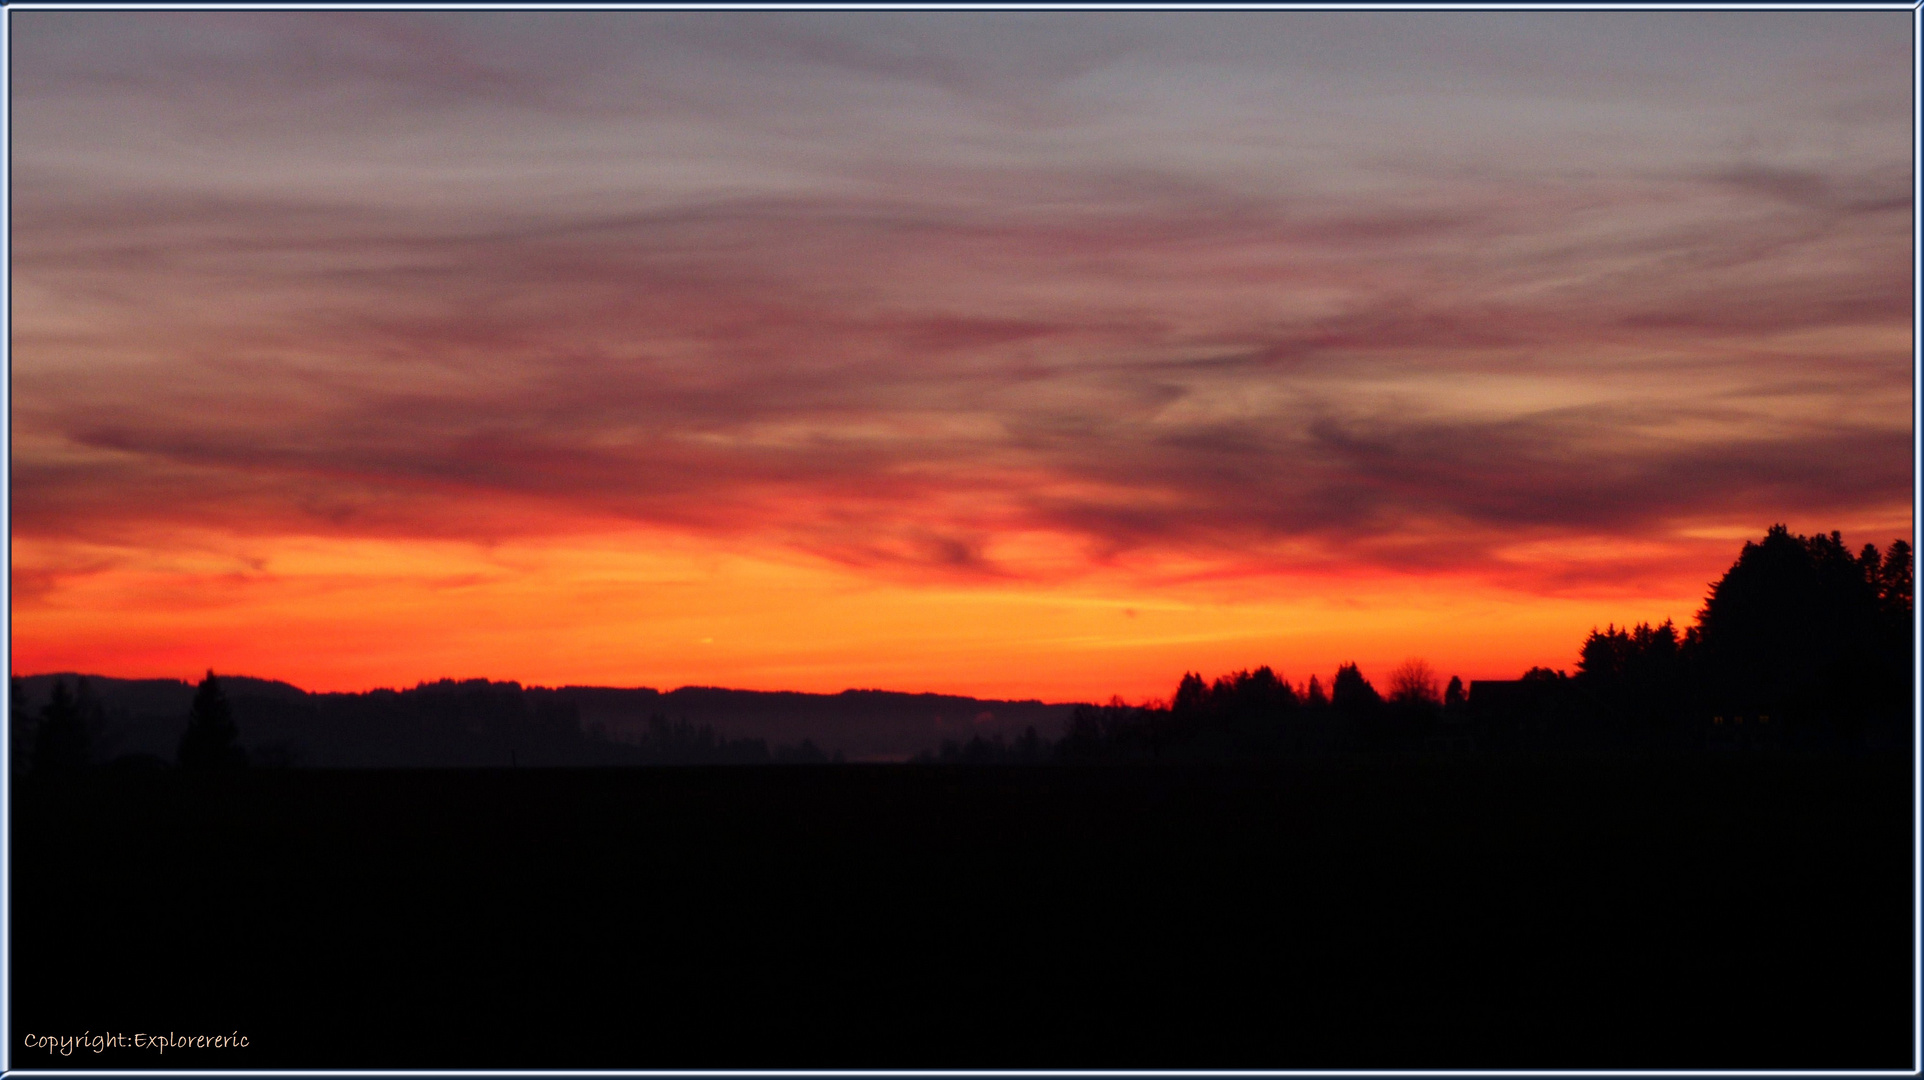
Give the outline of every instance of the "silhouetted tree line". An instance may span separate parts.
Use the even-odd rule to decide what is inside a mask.
[[[1382,693],[1351,663],[1338,668],[1326,692],[1317,676],[1296,686],[1266,666],[1206,681],[1186,673],[1167,704],[1080,706],[1049,757],[1063,761],[1248,759],[1321,752],[1546,748],[1579,750],[1684,749],[1764,745],[1785,748],[1896,747],[1909,740],[1912,686],[1912,551],[1904,541],[1851,553],[1837,534],[1800,537],[1779,524],[1760,542],[1747,542],[1734,565],[1714,584],[1694,626],[1680,634],[1672,623],[1594,629],[1580,648],[1576,675],[1534,667],[1517,680],[1476,683],[1469,690],[1454,676],[1442,690],[1427,663],[1413,660],[1393,671]]]
[[[218,774],[253,765],[331,764],[364,767],[476,766],[804,764],[840,761],[809,740],[771,747],[765,739],[728,739],[708,725],[654,715],[637,737],[615,741],[599,730],[584,730],[577,703],[552,690],[481,680],[427,682],[408,690],[378,690],[357,694],[252,694],[231,703],[222,681],[210,671],[196,688],[182,719],[172,764],[184,772]],[[106,762],[120,768],[168,768],[171,762],[153,753],[114,753],[106,709],[84,678],[55,680],[44,706],[31,711],[17,677],[11,687],[11,758],[15,771],[47,775],[72,774]],[[242,717],[255,735],[253,761],[239,739]],[[302,761],[296,744],[318,755],[320,762]]]

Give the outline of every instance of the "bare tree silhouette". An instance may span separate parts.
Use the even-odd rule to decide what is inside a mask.
[[[1408,705],[1440,705],[1437,688],[1437,676],[1427,661],[1419,658],[1410,658],[1391,671],[1389,678],[1390,698],[1393,702]]]

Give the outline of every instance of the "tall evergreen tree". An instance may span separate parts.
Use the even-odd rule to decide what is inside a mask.
[[[1305,704],[1314,709],[1322,709],[1329,705],[1329,699],[1322,686],[1318,677],[1312,674],[1309,679],[1305,693]]]
[[[1339,711],[1348,714],[1361,714],[1374,709],[1382,704],[1381,696],[1362,674],[1355,663],[1347,663],[1339,666],[1332,683],[1331,704]]]
[[[197,688],[190,710],[188,726],[181,739],[178,756],[181,769],[196,772],[218,772],[236,769],[245,765],[246,756],[238,741],[238,732],[226,694],[214,674],[210,669]]]
[[[1904,540],[1894,540],[1877,569],[1876,586],[1880,603],[1887,612],[1898,615],[1908,624],[1913,608],[1913,572],[1911,548]],[[1866,553],[1874,557],[1877,549],[1869,547]]]
[[[1380,694],[1363,676],[1355,662],[1339,665],[1331,684],[1330,699],[1332,709],[1344,731],[1343,738],[1358,747],[1376,746],[1387,737],[1382,715],[1384,702]]]
[[[1178,714],[1200,713],[1208,702],[1208,687],[1199,674],[1191,672],[1184,674],[1171,701],[1171,712]]]
[[[1899,540],[1881,559],[1873,546],[1854,556],[1835,534],[1803,537],[1777,524],[1760,543],[1747,543],[1729,571],[1712,588],[1696,627],[1709,711],[1720,714],[1768,715],[1806,730],[1852,738],[1865,720],[1908,701],[1909,669],[1910,548]]]
[[[56,680],[48,704],[43,708],[39,725],[34,734],[32,758],[34,771],[43,774],[69,774],[86,768],[91,762],[91,743],[81,700],[69,690],[64,680]]]

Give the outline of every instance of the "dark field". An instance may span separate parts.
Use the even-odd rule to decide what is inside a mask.
[[[1910,765],[1901,759],[1731,759],[1323,761],[1270,769],[853,767],[378,772],[260,771],[208,784],[165,771],[16,784],[13,840],[14,1065],[94,1067],[1042,1067],[1911,1068],[1912,844]],[[25,1034],[246,1033],[245,1050],[39,1054],[19,1049]]]

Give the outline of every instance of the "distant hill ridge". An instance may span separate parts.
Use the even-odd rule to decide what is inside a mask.
[[[756,760],[756,749],[779,760],[785,751],[875,761],[902,760],[947,740],[1020,736],[1030,726],[1046,739],[1058,736],[1076,705],[864,689],[828,694],[686,686],[671,690],[585,686],[539,687],[480,679],[427,681],[405,690],[379,689],[356,693],[309,692],[280,680],[221,675],[246,748],[257,763],[327,767],[646,764],[663,758],[680,762]],[[72,686],[83,677],[100,708],[94,723],[94,756],[100,761],[145,754],[172,762],[195,685],[180,679],[122,679],[62,671],[14,679],[22,716],[37,717],[59,679]]]

